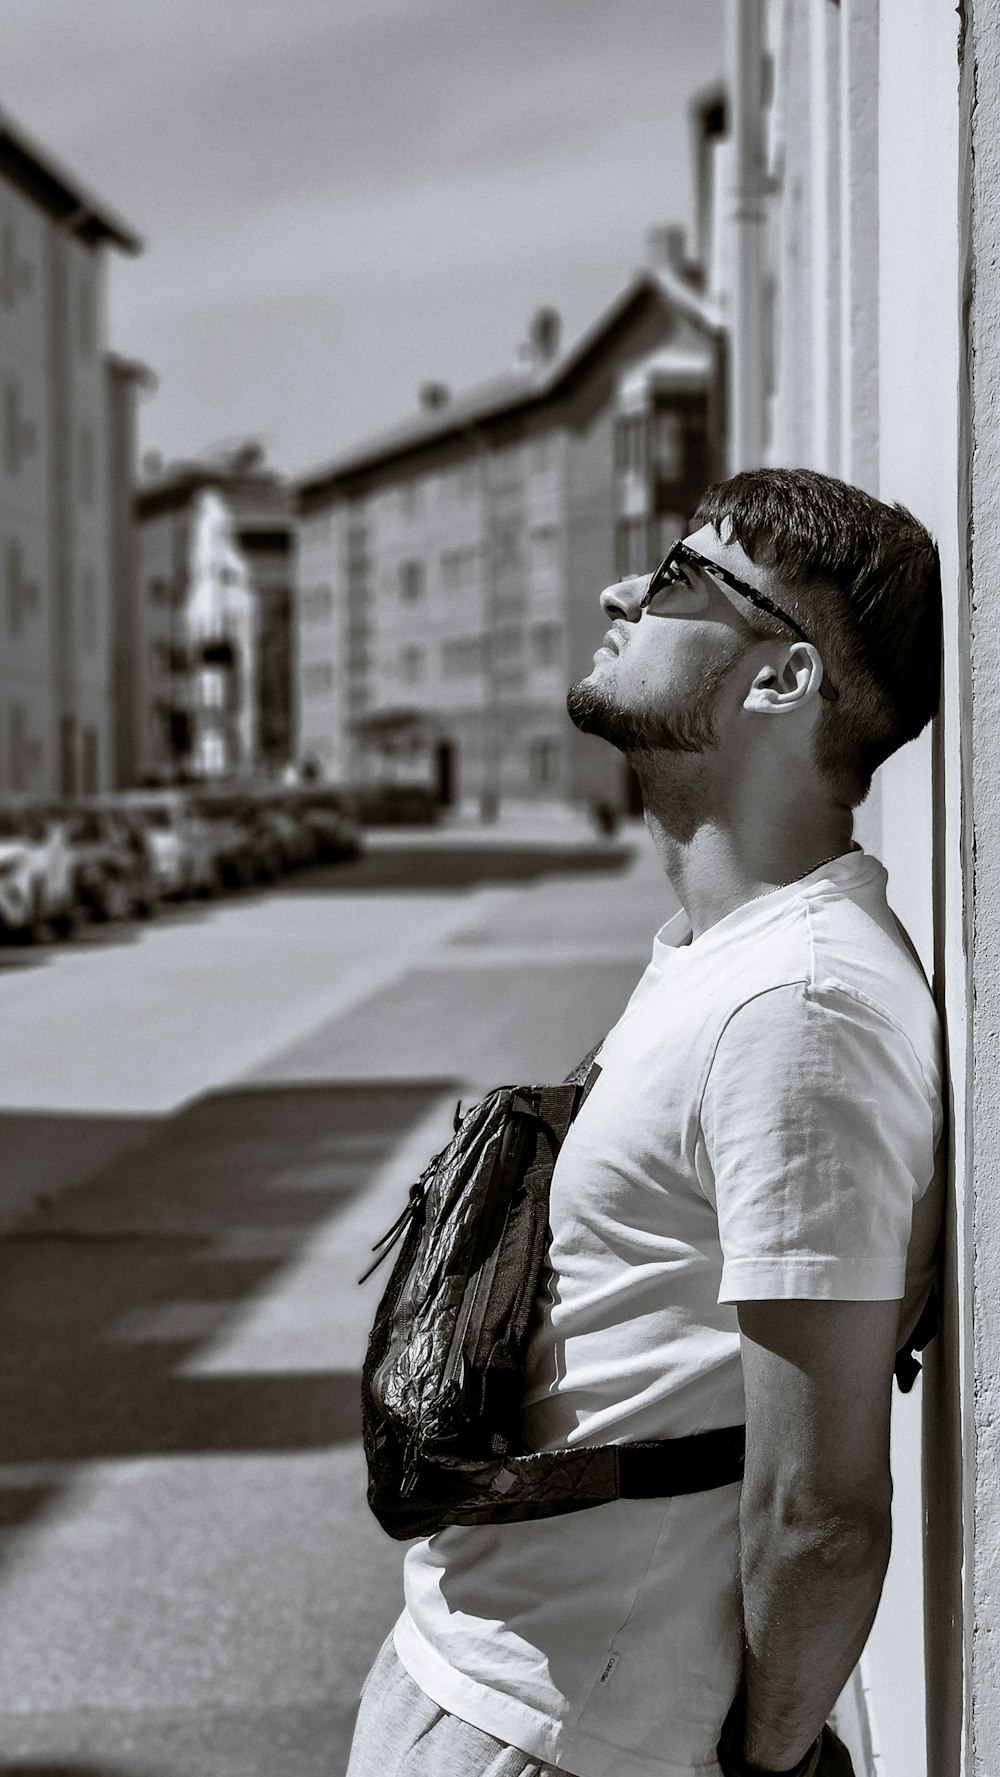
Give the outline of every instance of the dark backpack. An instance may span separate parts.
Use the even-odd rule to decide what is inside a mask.
[[[447,1524],[471,1525],[529,1519],[575,1511],[623,1497],[658,1497],[713,1488],[742,1478],[744,1431],[743,1425],[657,1442],[568,1448],[542,1453],[524,1451],[519,1431],[525,1356],[541,1300],[547,1243],[549,1185],[561,1142],[597,1070],[587,1080],[553,1087],[501,1087],[456,1121],[456,1135],[411,1189],[404,1213],[375,1247],[378,1265],[398,1240],[403,1241],[375,1318],[363,1372],[362,1402],[371,1509],[389,1534],[400,1540],[433,1533]]]

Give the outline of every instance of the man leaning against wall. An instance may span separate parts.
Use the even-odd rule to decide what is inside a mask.
[[[846,1777],[851,1757],[826,1720],[864,1645],[878,1605],[890,1544],[889,1420],[893,1369],[932,1286],[940,1218],[941,1052],[936,1010],[911,944],[887,904],[885,869],[853,843],[853,813],[880,762],[923,729],[935,711],[940,665],[940,573],[932,538],[910,514],[812,471],[759,470],[708,490],[689,537],[651,574],[614,585],[600,597],[610,626],[591,673],[569,692],[572,720],[621,750],[639,775],[648,829],[684,911],[658,932],[648,968],[597,1057],[599,1071],[560,1152],[551,1184],[548,1291],[527,1364],[522,1433],[528,1450],[687,1437],[746,1420],[745,1479],[674,1498],[623,1498],[563,1517],[445,1529],[408,1550],[405,1608],[366,1682],[348,1777],[522,1777],[555,1770],[581,1777],[711,1777],[769,1773]]]

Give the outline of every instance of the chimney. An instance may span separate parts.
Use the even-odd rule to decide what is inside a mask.
[[[449,404],[451,396],[449,387],[441,381],[429,381],[421,386],[419,390],[419,402],[422,409],[429,411],[436,411],[445,407]]]
[[[665,269],[683,277],[685,270],[685,255],[686,237],[683,225],[670,224],[651,228],[646,235],[646,249],[648,262],[655,269]]]
[[[527,341],[521,346],[518,355],[520,360],[525,361],[536,369],[552,362],[558,355],[562,325],[560,313],[551,306],[544,306],[536,310],[529,324]]]

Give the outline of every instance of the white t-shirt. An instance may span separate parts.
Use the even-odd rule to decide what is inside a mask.
[[[680,1436],[743,1422],[744,1404],[736,1303],[747,1298],[900,1299],[902,1331],[908,1331],[932,1278],[941,1199],[933,1161],[942,1117],[938,1020],[926,981],[885,901],[885,871],[876,860],[853,851],[802,880],[743,906],[692,941],[683,913],[657,935],[650,964],[599,1056],[601,1072],[566,1139],[552,1179],[549,1303],[529,1354],[524,1429],[528,1448]],[[407,1552],[404,1611],[394,1632],[397,1654],[420,1687],[440,1706],[535,1757],[585,1777],[701,1777],[718,1772],[714,1746],[739,1680],[741,1615],[737,1554],[738,1484],[665,1500],[621,1500],[570,1515],[502,1526],[450,1527]]]

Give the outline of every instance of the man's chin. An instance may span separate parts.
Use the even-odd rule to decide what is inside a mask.
[[[630,743],[623,732],[630,727],[614,704],[605,685],[600,682],[599,672],[596,668],[593,672],[573,685],[568,692],[566,706],[571,721],[581,732],[594,735],[623,750]]]
[[[571,720],[580,731],[603,739],[630,758],[655,753],[702,753],[717,746],[718,742],[712,721],[712,703],[706,695],[693,696],[684,706],[656,716],[628,712],[615,701],[612,687],[596,672],[572,685],[567,696],[567,711]]]

